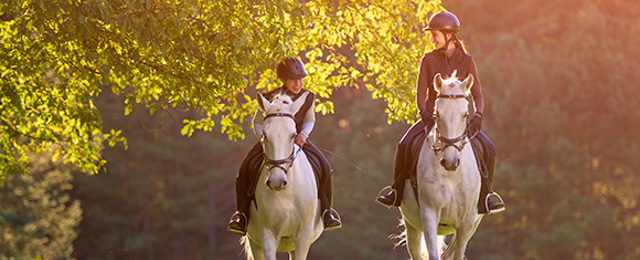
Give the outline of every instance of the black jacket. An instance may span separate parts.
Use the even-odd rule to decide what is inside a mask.
[[[459,80],[463,80],[467,77],[469,73],[473,74],[475,79],[471,91],[477,112],[483,112],[483,102],[481,86],[479,79],[475,62],[472,56],[466,53],[460,49],[456,49],[451,57],[447,58],[443,50],[435,50],[425,54],[422,59],[417,82],[417,88],[416,103],[419,110],[420,114],[423,119],[427,116],[431,116],[434,112],[436,93],[434,89],[433,81],[434,77],[437,73],[441,74],[443,78],[448,78],[454,70],[457,70],[457,76]]]

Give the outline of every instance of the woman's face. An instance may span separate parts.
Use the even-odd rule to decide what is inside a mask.
[[[444,35],[442,31],[432,30],[430,32],[430,36],[429,40],[433,43],[436,49],[439,49],[444,47],[446,43],[445,35]]]
[[[301,93],[300,92],[303,86],[303,78],[299,78],[301,79],[284,79],[284,84],[287,89],[291,92],[295,94]]]

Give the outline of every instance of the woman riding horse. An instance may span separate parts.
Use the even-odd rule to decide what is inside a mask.
[[[475,62],[472,56],[468,54],[463,44],[457,37],[460,27],[459,19],[452,13],[445,11],[440,11],[430,17],[428,24],[424,31],[430,31],[430,40],[435,46],[435,50],[425,54],[422,59],[418,76],[416,102],[421,118],[408,130],[399,143],[396,152],[394,175],[394,184],[390,187],[386,187],[381,191],[376,200],[385,207],[400,206],[404,192],[405,181],[409,176],[412,162],[409,145],[414,136],[423,131],[429,133],[434,125],[434,110],[436,95],[433,84],[434,76],[439,73],[443,75],[450,75],[457,70],[457,75],[463,78],[472,73],[475,79],[471,90],[475,107],[475,114],[469,124],[470,136],[476,135],[472,142],[476,153],[481,152],[480,168],[482,183],[479,206],[479,213],[497,213],[505,210],[505,205],[493,190],[491,186],[495,164],[496,149],[492,142],[480,131],[484,106],[481,87]],[[500,201],[494,202],[489,198],[495,197]],[[391,189],[389,193],[383,194],[387,189]]]
[[[327,160],[316,146],[307,140],[315,124],[314,94],[303,88],[303,78],[308,75],[300,58],[286,58],[277,65],[277,75],[283,83],[282,86],[262,95],[270,101],[278,93],[287,94],[294,101],[304,93],[309,92],[303,105],[294,116],[298,133],[295,143],[300,146],[311,161],[317,161],[319,185],[319,198],[325,230],[333,230],[341,227],[340,215],[331,207],[332,201],[332,170]],[[262,147],[259,141],[247,154],[236,177],[236,202],[237,210],[233,215],[228,225],[228,230],[240,235],[246,234],[249,217],[249,210],[264,158]],[[264,115],[257,111],[253,121],[254,131],[259,140],[261,138],[264,119]]]

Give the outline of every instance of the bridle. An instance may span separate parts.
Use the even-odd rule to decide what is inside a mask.
[[[436,127],[437,144],[432,145],[431,149],[436,153],[445,149],[449,147],[455,147],[458,151],[462,151],[466,145],[477,133],[475,133],[469,138],[467,138],[469,130],[467,123],[467,127],[464,133],[460,136],[453,138],[447,138],[441,135]],[[436,98],[443,98],[454,99],[467,98],[467,95],[463,94],[455,94],[457,95],[449,94],[439,94]]]
[[[263,147],[264,163],[267,167],[270,172],[274,168],[279,168],[283,170],[287,174],[294,161],[296,157],[297,152],[295,152],[295,143],[292,149],[291,154],[286,158],[277,160],[268,158],[264,151],[264,141],[266,137],[263,132],[260,142],[262,143]],[[288,113],[273,113],[265,115],[265,120],[271,117],[288,117],[295,121],[294,116]],[[297,151],[299,152],[302,148]]]

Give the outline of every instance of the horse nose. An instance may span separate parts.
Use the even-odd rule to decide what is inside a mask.
[[[285,189],[288,182],[285,180],[272,182],[271,180],[267,180],[266,183],[267,187],[272,190],[275,191],[280,191]]]
[[[448,163],[448,161],[444,159],[442,159],[441,158],[440,163],[443,167],[444,168],[449,171],[453,171],[457,169],[459,165],[460,161],[459,159],[454,160],[454,162],[452,163]]]

